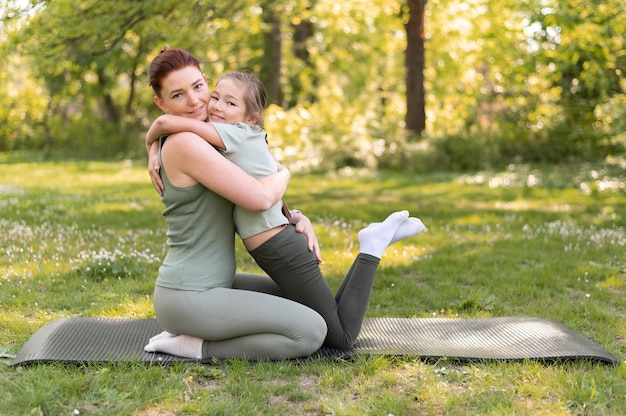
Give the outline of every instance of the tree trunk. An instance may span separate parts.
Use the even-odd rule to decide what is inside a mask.
[[[51,132],[49,121],[49,115],[53,112],[52,107],[53,107],[51,98],[49,98],[44,115],[43,121],[42,121],[44,132],[44,148],[43,146],[44,154],[44,160],[48,160],[50,157],[52,148],[53,140],[54,142]]]
[[[318,75],[307,47],[308,41],[315,35],[315,27],[312,21],[308,19],[303,19],[297,24],[292,24],[293,32],[293,36],[292,51],[295,57],[302,61],[305,67],[304,71],[292,75],[289,81],[292,88],[292,92],[288,100],[285,100],[286,107],[290,108],[298,104],[299,99],[303,98],[310,103],[314,103],[318,101],[317,92],[317,87],[319,82]],[[310,0],[306,8],[307,12],[312,11],[316,4],[316,0]],[[310,81],[310,85],[304,86],[301,77],[307,77]],[[301,94],[306,90],[306,95]]]
[[[280,104],[281,97],[280,74],[281,76],[282,53],[281,25],[280,18],[270,3],[263,11],[263,20],[269,29],[264,35],[265,59],[265,63],[261,74],[261,79],[265,85],[268,98],[268,104]]]
[[[409,15],[408,21],[405,25],[407,39],[407,43],[405,56],[406,76],[406,97],[407,109],[405,119],[406,125],[406,129],[415,133],[420,134],[425,131],[425,113],[424,68],[424,11],[427,0],[407,0]]]
[[[114,125],[119,127],[120,119],[120,115],[112,96],[108,91],[107,82],[107,78],[102,69],[97,70],[98,79],[98,83],[103,94],[102,98],[103,102],[105,119]]]

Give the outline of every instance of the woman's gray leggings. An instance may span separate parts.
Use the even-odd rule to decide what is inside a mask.
[[[156,286],[154,293],[154,306],[158,321],[165,330],[173,334],[184,334],[203,339],[202,357],[257,359],[270,359],[293,358],[310,355],[320,348],[326,334],[326,324],[319,314],[306,306],[277,295],[276,286],[267,276],[253,275],[236,275],[234,288],[215,288],[204,291],[177,290]]]

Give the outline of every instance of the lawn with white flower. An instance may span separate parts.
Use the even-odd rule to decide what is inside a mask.
[[[299,208],[313,220],[322,248],[322,270],[333,288],[337,288],[358,250],[355,233],[362,227],[402,208],[425,223],[427,232],[393,245],[382,258],[367,316],[402,317],[461,317],[534,316],[558,321],[599,343],[623,362],[619,366],[584,363],[485,363],[425,362],[410,358],[364,357],[349,362],[331,361],[260,363],[229,361],[202,366],[148,367],[136,364],[70,366],[51,364],[22,368],[3,366],[0,372],[0,414],[166,414],[343,414],[555,414],[620,415],[626,407],[626,257],[626,171],[623,162],[615,159],[596,165],[538,167],[515,163],[498,172],[409,174],[348,170],[316,175],[294,175],[286,197],[291,208]],[[158,268],[166,250],[165,223],[159,198],[153,190],[143,162],[14,162],[4,155],[0,177],[0,359],[8,364],[23,344],[46,322],[68,316],[153,318],[151,296]],[[236,246],[239,271],[260,272],[240,243]]]

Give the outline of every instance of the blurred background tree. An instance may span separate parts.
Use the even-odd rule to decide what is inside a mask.
[[[200,58],[211,85],[222,73],[235,69],[252,71],[264,81],[270,98],[266,126],[277,157],[294,171],[363,167],[419,171],[430,169],[477,169],[520,161],[557,162],[601,159],[609,155],[623,155],[626,144],[626,96],[625,63],[626,4],[621,0],[608,0],[593,6],[582,0],[532,0],[522,3],[511,0],[287,0],[203,0],[187,3],[170,0],[135,1],[59,0],[0,0],[0,55],[4,64],[0,70],[0,151],[35,150],[49,157],[98,158],[145,158],[142,143],[147,126],[159,114],[147,83],[147,65],[165,45],[187,49]]]

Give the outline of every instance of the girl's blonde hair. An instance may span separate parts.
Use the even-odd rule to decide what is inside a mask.
[[[267,96],[265,88],[262,82],[255,76],[248,72],[238,71],[234,71],[223,75],[219,78],[218,82],[224,79],[231,79],[236,81],[245,87],[244,100],[246,107],[247,116],[255,118],[257,126],[264,128],[264,110],[267,103]]]

